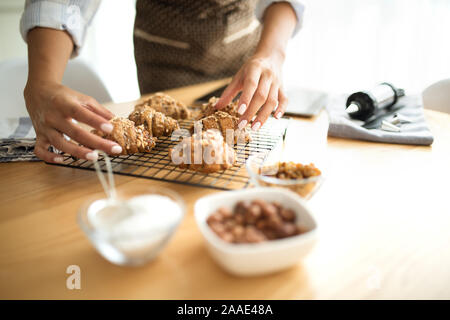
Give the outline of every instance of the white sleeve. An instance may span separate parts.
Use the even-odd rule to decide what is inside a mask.
[[[20,32],[26,43],[28,31],[36,27],[43,27],[67,31],[72,38],[74,45],[74,49],[72,53],[72,57],[78,55],[80,50],[83,45],[87,28],[90,24],[100,4],[100,0],[26,0],[25,4],[25,8],[20,21]]]
[[[255,8],[255,15],[262,24],[263,20],[265,11],[271,4],[278,2],[286,2],[290,4],[294,10],[297,17],[297,22],[296,27],[294,31],[293,36],[295,36],[301,28],[303,19],[303,14],[305,9],[304,5],[297,0],[258,0],[258,1]]]

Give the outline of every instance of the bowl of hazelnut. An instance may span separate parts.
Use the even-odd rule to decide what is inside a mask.
[[[198,226],[205,240],[209,252],[215,261],[228,272],[240,276],[256,276],[276,272],[291,267],[299,262],[313,247],[316,241],[317,225],[304,200],[295,193],[282,188],[259,187],[251,189],[221,192],[199,199],[195,205],[195,218]]]
[[[251,155],[246,162],[246,168],[252,183],[256,186],[279,187],[288,189],[296,193],[301,197],[307,200],[311,198],[320,187],[324,179],[321,171],[312,163],[305,164],[293,162],[283,162],[267,163],[265,157],[259,154]]]

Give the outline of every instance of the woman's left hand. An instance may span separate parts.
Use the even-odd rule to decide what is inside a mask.
[[[256,55],[250,58],[240,69],[223,93],[216,105],[216,109],[221,109],[228,105],[238,93],[242,91],[238,104],[238,112],[241,116],[239,120],[239,129],[243,129],[246,125],[252,121],[252,128],[254,130],[258,130],[266,121],[274,110],[275,118],[279,119],[284,114],[287,104],[287,98],[284,93],[282,86],[282,65],[285,57],[280,54],[274,53],[269,56],[260,56]],[[256,114],[256,118],[252,120]]]

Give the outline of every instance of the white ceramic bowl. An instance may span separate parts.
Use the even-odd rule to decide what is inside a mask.
[[[304,200],[291,191],[280,188],[263,187],[243,190],[221,192],[199,199],[195,205],[195,218],[198,226],[205,240],[209,251],[215,261],[227,271],[235,275],[244,276],[252,276],[272,273],[292,266],[299,262],[312,248],[316,241],[317,225]],[[276,240],[271,240],[254,244],[233,244],[225,242],[214,233],[206,223],[208,216],[215,212],[219,207],[227,207],[232,209],[239,200],[263,199],[269,202],[276,201],[296,212],[297,221],[308,231],[297,236]]]

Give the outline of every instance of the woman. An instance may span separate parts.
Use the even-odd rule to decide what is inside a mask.
[[[238,93],[242,91],[239,101],[239,128],[243,127],[252,121],[252,129],[258,130],[274,110],[276,119],[281,117],[285,111],[287,100],[282,89],[281,72],[288,40],[300,27],[303,6],[295,0],[284,1],[230,0],[138,0],[136,4],[136,15],[134,35],[135,52],[140,90],[142,94],[234,75],[233,79],[222,95],[215,108],[220,109],[227,105]],[[36,132],[35,154],[47,162],[62,162],[63,158],[49,151],[49,145],[82,159],[93,160],[98,156],[91,150],[100,149],[111,154],[121,154],[121,147],[114,142],[103,139],[79,127],[72,119],[107,133],[114,129],[108,121],[114,115],[92,98],[62,85],[61,81],[69,58],[76,55],[82,46],[86,30],[98,7],[99,1],[85,0],[71,1],[27,0],[21,22],[21,33],[28,45],[29,74],[24,93],[26,105]],[[63,133],[83,145],[76,145],[64,139]],[[262,26],[255,22],[254,15],[262,22]]]

